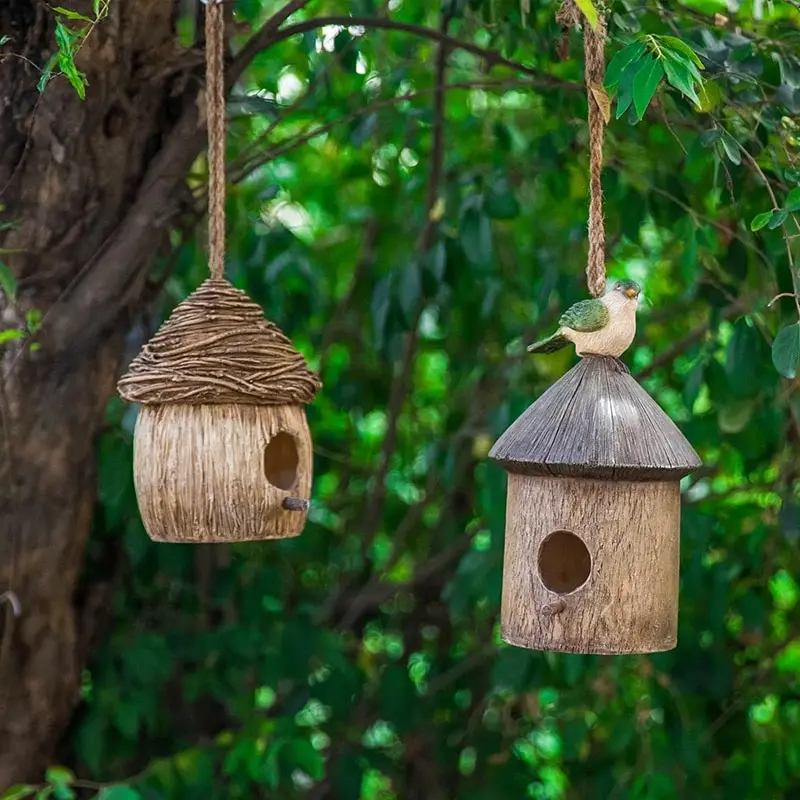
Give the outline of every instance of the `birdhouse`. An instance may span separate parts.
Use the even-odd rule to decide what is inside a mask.
[[[645,653],[674,649],[677,641],[680,516],[680,479],[701,465],[699,457],[677,427],[615,357],[583,357],[573,369],[541,395],[498,439],[488,456],[509,471],[501,618],[503,639],[513,645],[539,650],[608,654]]]
[[[319,380],[283,333],[263,316],[261,308],[224,279],[209,279],[178,307],[133,362],[117,387],[123,399],[140,404],[134,438],[134,482],[143,523],[152,540],[168,542],[228,542],[295,537],[302,531],[306,520],[312,480],[312,445],[304,408],[322,387]]]

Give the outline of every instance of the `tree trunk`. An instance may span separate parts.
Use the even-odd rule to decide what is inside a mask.
[[[55,77],[39,95],[35,65],[44,65],[54,48],[55,13],[39,0],[6,0],[0,9],[0,32],[11,37],[0,49],[0,255],[18,282],[17,298],[0,295],[0,329],[23,327],[26,310],[37,309],[46,316],[35,348],[13,341],[0,346],[0,594],[11,589],[19,599],[21,614],[15,619],[10,602],[0,605],[0,790],[21,780],[39,780],[79,698],[79,683],[86,652],[81,614],[74,597],[96,500],[94,445],[114,389],[129,317],[140,305],[146,269],[162,237],[154,234],[173,216],[185,173],[202,145],[203,131],[197,126],[197,55],[178,52],[173,33],[174,0],[113,0],[108,18],[95,26],[75,60],[87,77],[86,100],[81,100],[63,76]],[[68,7],[91,16],[92,1],[73,0]]]

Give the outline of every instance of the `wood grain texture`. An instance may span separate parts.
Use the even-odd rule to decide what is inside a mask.
[[[603,654],[648,653],[674,649],[677,639],[679,563],[680,499],[678,482],[638,482],[528,476],[509,474],[501,620],[503,640],[513,645],[539,650]],[[555,531],[569,531],[582,539],[592,559],[588,581],[572,593],[562,594],[547,590],[539,571],[539,554],[543,541]]]
[[[146,529],[152,540],[168,542],[230,542],[294,537],[301,533],[307,517],[307,504],[288,504],[294,508],[283,507],[285,498],[310,499],[313,463],[312,444],[303,406],[205,405],[168,405],[141,406],[137,420],[134,445],[134,479],[140,511]],[[294,481],[283,476],[275,482],[290,488],[282,489],[266,480],[265,451],[268,444],[280,431],[292,435],[297,451],[297,467]]]
[[[631,480],[678,480],[701,465],[700,458],[674,423],[639,385],[620,360],[609,357],[585,357],[556,383],[545,391],[499,438],[489,453],[489,458],[499,463],[510,472],[531,475],[559,475]]]

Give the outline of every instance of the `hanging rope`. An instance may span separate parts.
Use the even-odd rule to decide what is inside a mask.
[[[209,268],[212,280],[223,279],[225,264],[225,203],[226,187],[225,164],[225,98],[224,75],[224,12],[221,0],[207,0],[206,21],[206,113],[208,122],[209,200],[208,214],[209,248]]]
[[[604,98],[602,87],[605,71],[605,61],[604,50],[606,34],[606,23],[603,15],[599,13],[596,29],[592,28],[573,0],[564,0],[555,19],[566,28],[578,28],[582,26],[584,31],[585,81],[587,89],[590,156],[590,196],[588,230],[589,245],[586,272],[589,292],[596,297],[604,294],[606,281],[605,256],[605,237],[603,211],[602,182],[603,149],[605,122],[604,113],[598,102],[597,94]]]

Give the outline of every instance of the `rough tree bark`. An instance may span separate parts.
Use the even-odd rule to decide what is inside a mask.
[[[181,194],[182,179],[204,141],[197,123],[198,59],[190,67],[178,51],[173,32],[174,0],[113,0],[109,17],[94,29],[75,61],[90,84],[84,102],[61,76],[38,94],[36,65],[43,65],[54,48],[54,13],[39,0],[8,0],[0,5],[0,32],[10,38],[0,49],[0,219],[0,256],[19,282],[16,301],[0,295],[0,329],[18,326],[27,309],[36,308],[46,315],[39,349],[0,344],[0,594],[10,589],[19,597],[22,614],[15,620],[7,603],[0,607],[0,790],[20,780],[38,780],[79,699],[79,680],[85,657],[81,614],[74,597],[95,502],[94,444],[114,387],[129,317],[141,300],[146,269]],[[90,15],[92,1],[72,0],[69,7]]]

